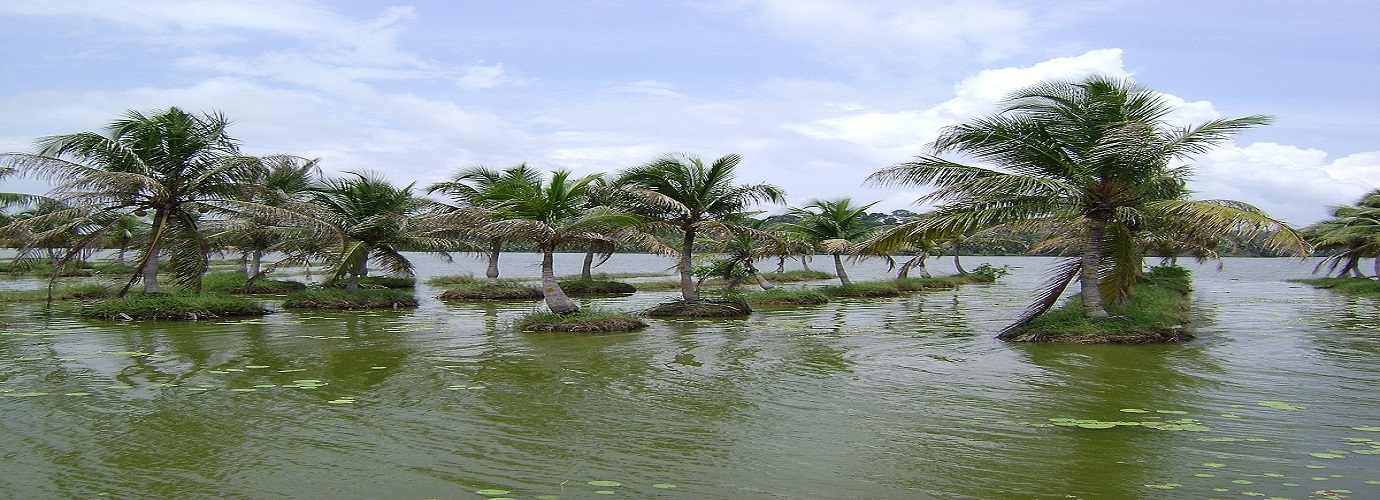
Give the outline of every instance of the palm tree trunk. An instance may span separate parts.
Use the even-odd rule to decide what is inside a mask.
[[[367,273],[367,259],[362,259],[356,264],[355,264],[349,274],[349,278],[346,285],[346,290],[352,292],[358,290],[359,286],[359,279]]]
[[[571,314],[580,312],[578,304],[568,297],[560,287],[555,277],[553,261],[554,248],[542,248],[541,272],[544,300],[551,312],[557,314]]]
[[[1081,262],[1079,276],[1084,313],[1085,317],[1092,318],[1108,317],[1108,314],[1104,308],[1100,288],[1100,278],[1098,273],[1107,219],[1090,217],[1087,219],[1088,231],[1087,239]]]
[[[840,254],[833,254],[833,258],[837,275],[842,285],[847,286],[851,285],[851,281],[847,275],[844,267],[842,258]]]
[[[968,274],[967,270],[963,268],[960,259],[960,244],[958,241],[954,241],[951,246],[953,254],[953,262],[958,274]]]
[[[1373,270],[1374,278],[1380,280],[1380,255],[1377,255],[1373,263]]]
[[[692,228],[684,228],[684,237],[681,249],[679,262],[677,266],[680,273],[680,282],[683,299],[687,302],[692,302],[699,301],[700,297],[697,286],[692,277],[692,258],[693,246],[695,239],[695,230]]]
[[[592,267],[595,254],[594,245],[592,242],[586,253],[583,262],[580,278],[583,281],[592,281]]]
[[[163,292],[159,284],[158,277],[158,257],[161,249],[159,243],[155,243],[149,250],[149,255],[141,270],[141,276],[144,286],[144,293],[161,293]]]
[[[775,272],[780,274],[785,272],[784,265],[787,257],[783,255],[778,257],[777,266]]]
[[[498,237],[492,237],[489,242],[488,265],[486,272],[487,281],[489,285],[497,285],[499,282],[499,257],[502,247],[502,238]]]
[[[256,249],[252,251],[252,255],[248,270],[249,276],[258,276],[262,269],[263,250]]]
[[[763,290],[770,290],[775,288],[775,285],[765,278],[758,268],[757,269],[751,260],[744,260],[744,266],[749,273],[753,276],[759,287]]]
[[[812,270],[809,265],[810,256],[806,255],[801,255],[800,257],[803,269],[808,272]]]

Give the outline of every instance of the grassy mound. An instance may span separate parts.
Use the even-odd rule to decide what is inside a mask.
[[[415,278],[411,277],[366,276],[358,279],[359,288],[370,289],[408,289],[415,288],[416,284]],[[344,288],[349,277],[343,277],[335,285],[336,288]]]
[[[968,273],[962,274],[924,278],[899,278],[889,282],[900,291],[907,292],[953,289],[961,285],[979,283],[993,283],[997,279],[989,274]]]
[[[203,276],[202,283],[203,291],[211,293],[256,294],[285,294],[306,289],[306,284],[297,281],[275,280],[262,278],[255,280],[251,287],[246,288],[248,280],[245,274],[235,271],[209,273]]]
[[[619,332],[635,330],[646,327],[646,323],[635,316],[626,313],[585,309],[579,313],[562,315],[546,312],[534,313],[521,318],[514,323],[514,329],[521,331],[586,332]]]
[[[796,289],[788,290],[777,288],[772,290],[745,292],[742,297],[752,306],[775,305],[822,305],[829,301],[828,295],[817,290],[805,289]]]
[[[1316,278],[1314,279],[1290,280],[1306,284],[1321,289],[1326,289],[1341,293],[1374,297],[1380,297],[1380,280],[1365,278]]]
[[[822,271],[808,270],[793,270],[780,273],[763,273],[763,276],[770,281],[776,283],[781,283],[835,279],[835,275]]]
[[[383,289],[363,289],[352,292],[338,289],[308,289],[288,294],[283,303],[283,308],[300,309],[319,309],[342,310],[367,309],[392,309],[417,307],[418,301],[411,291]]]
[[[747,301],[734,299],[705,299],[697,301],[689,302],[681,300],[660,304],[642,312],[644,316],[659,317],[741,317],[749,315],[752,310]]]
[[[531,286],[502,282],[497,285],[491,285],[481,282],[474,281],[453,285],[436,298],[446,301],[482,300],[522,300],[541,299],[543,295],[541,290]]]
[[[560,281],[559,284],[562,290],[568,295],[609,295],[628,294],[635,293],[638,289],[631,284],[615,281],[605,281],[595,280],[591,281],[575,280],[569,281]]]
[[[834,297],[859,298],[874,298],[895,297],[900,295],[900,290],[893,284],[889,282],[869,282],[865,283],[855,283],[844,286],[826,286],[819,289],[822,293]]]
[[[119,287],[110,283],[81,283],[57,287],[52,297],[56,300],[88,300],[112,298],[118,293]],[[0,303],[13,302],[34,302],[47,300],[47,289],[34,290],[0,291]]]
[[[261,316],[270,312],[258,303],[244,298],[218,294],[185,295],[177,294],[137,294],[107,300],[82,308],[80,315],[87,318],[136,320],[157,319],[195,320],[231,317]]]
[[[1191,280],[1189,271],[1180,267],[1155,267],[1134,286],[1131,299],[1124,303],[1107,306],[1109,317],[1092,319],[1083,317],[1081,297],[1074,297],[1059,308],[1049,311],[1026,324],[1003,333],[1000,337],[1005,340],[1029,342],[1094,343],[1160,343],[1192,340],[1194,336],[1187,329],[1190,317],[1189,299]]]

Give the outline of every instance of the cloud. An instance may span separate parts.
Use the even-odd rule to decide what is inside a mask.
[[[1329,206],[1354,203],[1364,194],[1378,187],[1376,179],[1380,179],[1380,151],[1364,152],[1332,160],[1323,151],[1267,142],[1260,142],[1243,146],[1231,145],[1212,151],[1194,162],[1197,175],[1190,187],[1196,191],[1197,199],[1232,199],[1254,204],[1272,215],[1298,226],[1311,224],[1329,217]]]
[[[465,67],[461,71],[461,75],[456,83],[461,87],[470,90],[491,89],[509,82],[513,79],[507,74],[503,64],[485,65],[481,63]]]

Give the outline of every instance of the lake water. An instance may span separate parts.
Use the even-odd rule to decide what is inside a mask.
[[[967,257],[969,270],[983,262],[1014,267],[999,283],[883,300],[841,301],[818,307],[763,310],[739,320],[649,320],[651,327],[634,333],[583,335],[514,332],[511,319],[542,307],[539,302],[444,304],[428,298],[440,291],[421,287],[422,308],[400,312],[282,312],[253,320],[117,323],[76,320],[70,306],[6,305],[0,317],[0,445],[0,498],[488,498],[972,498],[1380,498],[1380,304],[1284,281],[1309,276],[1313,263],[1284,259],[1227,259],[1222,272],[1210,265],[1195,268],[1196,341],[1177,345],[1131,346],[1019,345],[995,341],[994,334],[1025,307],[1051,259]],[[483,262],[462,256],[450,265],[421,255],[419,275],[483,274]],[[673,297],[672,291],[584,301],[586,306],[633,310]],[[601,272],[665,270],[672,261],[657,257],[619,254]],[[509,253],[502,262],[505,276],[537,276],[535,256]],[[851,266],[855,281],[885,277],[885,264],[868,260]],[[562,255],[557,273],[575,273],[580,255]],[[953,270],[946,258],[930,263],[938,274]],[[813,267],[832,269],[822,257]]]

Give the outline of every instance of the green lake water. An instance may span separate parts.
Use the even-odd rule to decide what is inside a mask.
[[[120,323],[77,320],[71,306],[3,305],[0,333],[0,498],[562,498],[874,498],[879,499],[1380,498],[1380,304],[1283,281],[1309,275],[1313,263],[1282,259],[1228,259],[1224,270],[1195,266],[1196,341],[1179,345],[1133,346],[1016,345],[996,341],[993,335],[1023,308],[1046,273],[1049,258],[971,258],[966,267],[988,262],[1015,266],[1000,283],[882,300],[840,301],[817,307],[761,310],[742,320],[649,320],[651,327],[634,333],[583,335],[514,332],[508,324],[540,303],[444,304],[428,298],[440,291],[422,287],[423,307],[405,312],[282,312],[250,320]],[[447,265],[419,256],[420,275],[482,274],[483,263],[466,258]],[[586,306],[636,310],[675,295],[661,292],[585,301]],[[662,270],[671,262],[651,256],[616,256],[602,271]],[[532,255],[510,255],[503,261],[505,276],[536,276]],[[867,261],[853,265],[856,280],[881,278],[886,265]],[[579,256],[564,255],[558,273],[576,272]],[[941,274],[951,269],[943,259],[930,265]]]

